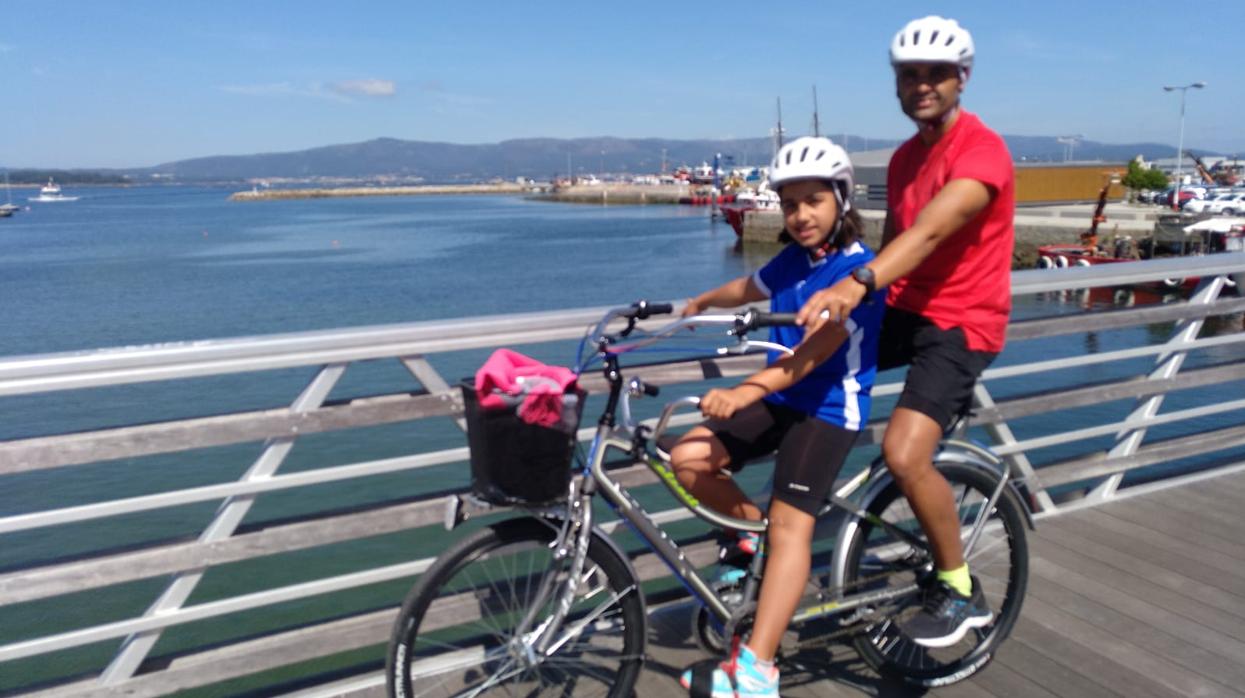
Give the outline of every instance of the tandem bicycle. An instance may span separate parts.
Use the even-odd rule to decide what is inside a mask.
[[[630,697],[645,660],[647,614],[642,584],[630,559],[598,523],[592,502],[599,497],[673,573],[699,605],[691,633],[706,652],[719,653],[735,638],[746,638],[764,569],[763,556],[755,556],[742,579],[726,585],[697,569],[688,556],[605,465],[620,459],[649,469],[681,506],[714,528],[765,535],[766,523],[728,517],[702,505],[673,475],[663,438],[677,410],[696,408],[697,397],[685,397],[665,404],[653,428],[633,418],[631,402],[659,394],[639,376],[625,377],[623,361],[630,353],[694,329],[722,331],[722,354],[786,348],[747,338],[754,330],[793,322],[793,315],[754,311],[688,316],[651,330],[640,330],[637,321],[673,312],[672,305],[641,302],[609,310],[586,336],[580,350],[599,362],[609,390],[589,449],[576,457],[573,434],[532,440],[542,470],[512,481],[512,493],[489,499],[514,508],[518,516],[477,528],[446,549],[418,579],[403,603],[389,643],[386,666],[388,690],[393,696],[570,695]],[[1013,480],[1007,464],[984,447],[955,434],[944,439],[934,461],[955,494],[965,555],[995,615],[990,625],[972,630],[954,646],[930,649],[908,640],[899,629],[905,617],[919,610],[922,584],[934,571],[932,556],[916,517],[880,459],[836,487],[819,513],[812,575],[776,661],[799,663],[839,642],[851,642],[866,663],[880,673],[930,688],[963,680],[985,667],[1018,619],[1029,575],[1026,529],[1033,525],[1020,482]],[[475,472],[480,421],[468,389],[464,391]],[[446,525],[452,529],[463,522],[462,497],[451,498]]]

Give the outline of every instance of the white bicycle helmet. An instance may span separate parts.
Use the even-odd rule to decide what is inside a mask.
[[[894,36],[890,49],[890,61],[892,65],[911,62],[932,63],[951,63],[959,66],[964,73],[973,66],[974,46],[971,35],[954,20],[934,15],[930,15],[910,22]]]
[[[776,191],[785,184],[793,181],[811,179],[828,180],[836,183],[835,191],[840,205],[840,216],[851,208],[851,198],[854,187],[854,170],[847,152],[827,138],[805,136],[792,141],[780,148],[771,165],[769,175],[769,186]]]

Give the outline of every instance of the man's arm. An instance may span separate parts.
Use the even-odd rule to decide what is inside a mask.
[[[874,273],[876,286],[880,288],[888,285],[912,272],[944,241],[957,232],[988,205],[994,193],[984,184],[974,179],[957,179],[950,182],[923,208],[910,228],[898,235],[888,214],[888,231],[884,231],[884,247],[875,259],[867,265]],[[866,290],[862,284],[849,277],[813,295],[798,312],[797,321],[811,328],[819,327],[826,319],[841,324],[865,296]],[[828,312],[828,319],[820,317],[823,312]]]
[[[888,246],[895,236],[893,213],[888,209],[884,222],[883,233],[881,243],[879,250],[883,250]]]

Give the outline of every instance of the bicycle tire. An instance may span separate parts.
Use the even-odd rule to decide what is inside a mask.
[[[1020,613],[1028,580],[1028,550],[1022,505],[1008,488],[995,504],[984,531],[967,558],[971,573],[979,580],[995,618],[989,626],[969,632],[961,642],[948,648],[930,649],[909,641],[898,628],[903,619],[920,609],[919,598],[905,597],[877,610],[876,619],[852,640],[861,657],[878,673],[926,687],[943,686],[963,680],[985,667],[1011,630]],[[868,588],[910,584],[933,572],[933,564],[929,552],[898,541],[881,528],[863,519],[849,543],[845,582]],[[963,535],[968,536],[969,525],[998,484],[998,478],[977,468],[960,464],[935,462],[936,467],[947,479],[957,500]],[[870,513],[924,539],[924,535],[898,485],[892,482],[866,507]]]
[[[388,695],[404,698],[416,696],[480,695],[495,692],[528,695],[599,695],[619,698],[630,694],[641,667],[646,639],[642,593],[625,562],[607,544],[594,537],[589,546],[579,594],[563,630],[580,621],[590,621],[556,653],[539,662],[523,662],[522,641],[513,636],[514,626],[527,614],[543,582],[551,574],[565,577],[569,556],[556,565],[550,546],[558,535],[551,523],[533,518],[511,519],[476,531],[446,550],[412,587],[397,618],[387,652],[386,668]],[[547,618],[557,599],[551,599],[535,610],[535,618]]]

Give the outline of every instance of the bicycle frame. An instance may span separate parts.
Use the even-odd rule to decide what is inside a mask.
[[[604,374],[611,388],[581,475],[573,483],[562,534],[556,543],[559,558],[572,553],[567,547],[568,538],[575,537],[571,582],[567,584],[552,622],[539,631],[538,651],[545,652],[571,607],[593,529],[590,501],[598,489],[615,513],[635,531],[684,586],[722,623],[730,622],[733,613],[677,546],[622,485],[611,478],[604,467],[607,452],[614,448],[648,467],[682,507],[715,527],[764,534],[768,523],[734,518],[705,507],[679,483],[668,462],[668,455],[658,448],[659,458],[648,451],[646,428],[631,424],[629,396],[624,390],[618,355],[692,323],[685,319],[666,327],[650,340],[634,341],[627,347],[614,346],[605,352]],[[898,538],[921,548],[928,547],[912,534],[867,512],[868,505],[889,483],[890,475],[879,460],[832,494],[817,518],[826,518],[837,532],[832,556],[829,594],[831,598],[796,610],[793,624],[833,616],[918,592],[917,584],[859,593],[845,593],[847,543],[862,519]],[[990,512],[1010,484],[1007,465],[985,449],[963,440],[944,440],[942,454],[949,459],[984,468],[1000,480],[974,523],[965,544],[966,555],[975,546]],[[674,407],[695,400],[686,398],[669,404],[659,420],[653,439],[663,433]],[[750,574],[745,582],[744,597],[754,598],[758,574]],[[774,347],[741,338],[740,346]],[[608,314],[593,333],[599,337],[609,319]],[[624,425],[616,426],[614,414],[621,409]],[[716,325],[729,316],[707,316]],[[862,492],[855,502],[849,497]]]
[[[609,477],[604,468],[606,450],[612,447],[630,453],[633,440],[620,438],[602,425],[594,442],[587,469],[611,508],[637,532],[680,581],[698,600],[705,604],[719,621],[725,623],[731,619],[731,611],[691,563],[676,543],[667,536],[629,492]],[[830,616],[915,593],[918,589],[917,584],[855,594],[842,594],[843,585],[840,572],[835,570],[834,598],[797,610],[792,622],[802,622]],[[673,478],[673,473],[663,461],[648,454],[643,463],[653,471],[683,506],[699,517],[717,526],[761,533],[766,529],[766,523],[732,518],[705,508]],[[867,469],[830,497],[830,503],[823,512],[836,512],[847,519],[866,518],[899,537],[912,539],[908,533],[870,515],[847,497],[859,489],[866,481]],[[745,595],[750,596],[753,590],[745,587]],[[753,575],[747,583],[755,583]]]

